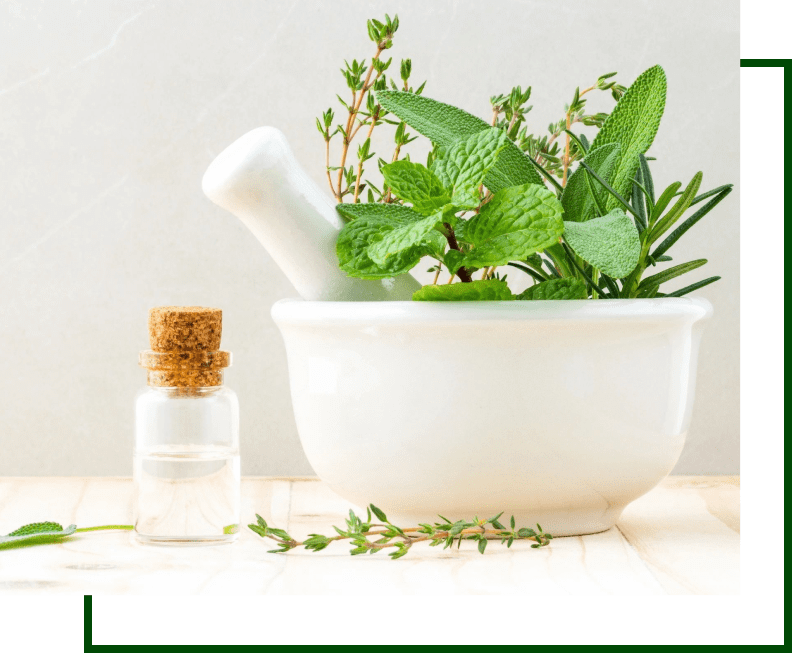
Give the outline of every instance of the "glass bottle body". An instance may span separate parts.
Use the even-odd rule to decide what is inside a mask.
[[[226,386],[209,387],[165,387],[149,386],[140,392],[136,400],[134,466],[135,503],[134,536],[137,541],[152,544],[207,544],[231,542],[238,538],[240,511],[239,411],[236,394]]]

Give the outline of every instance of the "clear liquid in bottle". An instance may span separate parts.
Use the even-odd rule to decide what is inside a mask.
[[[135,536],[138,541],[162,544],[196,544],[229,542],[236,539],[239,528],[240,498],[240,459],[237,451],[222,447],[187,447],[170,445],[134,455],[134,471],[136,494]]]

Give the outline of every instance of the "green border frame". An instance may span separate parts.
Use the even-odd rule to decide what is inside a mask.
[[[265,644],[269,645],[345,643],[353,646],[356,632],[366,633],[368,642],[434,644],[454,639],[456,633],[468,643],[493,644],[521,643],[526,644],[782,644],[784,596],[783,445],[784,419],[784,186],[790,174],[784,168],[784,153],[790,148],[783,126],[792,89],[784,86],[787,67],[792,66],[787,28],[792,18],[792,4],[753,0],[743,10],[742,56],[742,84],[742,125],[750,138],[743,139],[743,216],[764,228],[743,231],[743,258],[755,264],[743,266],[744,285],[751,290],[743,299],[744,423],[751,426],[743,463],[749,482],[742,529],[747,534],[742,597],[663,598],[505,597],[481,598],[322,598],[316,597],[200,598],[16,598],[0,597],[3,633],[0,639],[11,650],[32,650],[49,639],[59,651],[86,650],[102,644]],[[294,642],[293,632],[303,633],[302,641]],[[774,145],[783,133],[783,147]]]

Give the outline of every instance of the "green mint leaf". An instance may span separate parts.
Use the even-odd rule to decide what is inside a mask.
[[[564,238],[576,254],[599,270],[613,278],[624,278],[638,265],[641,249],[639,234],[632,220],[620,209],[614,209],[608,215],[585,222],[565,222]]]
[[[465,224],[464,235],[466,241],[476,246],[466,257],[465,265],[480,268],[492,265],[503,265],[512,260],[523,260],[557,241],[564,229],[561,204],[552,192],[542,186],[534,184],[527,184],[501,190],[481,209],[480,213],[472,218]]]
[[[471,301],[494,300],[510,300],[515,299],[506,283],[499,280],[493,279],[491,280],[480,280],[467,283],[461,283],[424,286],[413,294],[413,301]]]
[[[409,207],[393,203],[341,203],[336,205],[336,210],[345,218],[349,220],[355,220],[359,218],[392,220],[397,221],[420,219],[422,216]]]
[[[443,255],[443,261],[447,268],[449,273],[455,274],[464,264],[465,255],[458,250],[450,249]]]
[[[435,174],[424,166],[407,160],[400,160],[382,167],[382,172],[384,179],[394,195],[403,200],[412,204],[414,210],[426,216],[431,215],[451,201],[450,194]]]
[[[508,139],[504,131],[492,127],[455,142],[441,159],[437,159],[432,165],[443,185],[453,189],[451,204],[460,208],[471,209],[479,205],[479,187],[484,181],[486,175],[496,162],[499,155],[507,145]]]
[[[664,111],[666,94],[666,76],[661,66],[655,66],[643,72],[626,91],[604,123],[592,144],[592,150],[610,143],[620,143],[620,156],[611,174],[610,184],[621,196],[627,196],[631,193],[632,181],[640,164],[640,155],[645,153],[652,143],[656,134]],[[617,206],[617,200],[609,196],[605,209],[610,210]]]
[[[355,216],[353,220],[345,225],[339,234],[336,249],[340,268],[352,277],[367,279],[376,279],[387,278],[405,273],[417,264],[424,255],[431,252],[427,246],[414,246],[388,258],[384,264],[376,264],[369,255],[368,250],[370,246],[398,227],[425,219],[420,214],[407,207],[393,204],[343,204],[338,207],[339,212],[348,217]]]
[[[54,522],[41,522],[26,525],[5,536],[0,536],[0,549],[27,545],[53,543],[61,540],[73,534],[76,529],[76,525],[72,524],[65,529],[59,524]]]
[[[438,223],[442,222],[443,216],[442,211],[416,221],[406,222],[378,235],[382,237],[375,236],[367,249],[368,255],[373,262],[380,266],[386,266],[392,257],[396,257],[405,252],[414,251],[418,245],[422,245]]]
[[[566,186],[561,197],[561,201],[564,209],[564,221],[582,222],[597,216],[597,200],[604,207],[607,202],[607,191],[600,185],[587,178],[589,173],[580,165],[569,178]],[[610,182],[611,175],[619,158],[621,147],[619,143],[609,143],[587,153],[584,160],[596,173],[606,181]]]
[[[559,279],[553,279],[539,283],[528,288],[515,298],[519,300],[569,300],[586,299],[588,295],[585,283],[581,280],[574,278],[563,278]]]
[[[384,108],[394,114],[418,132],[440,146],[448,146],[457,140],[466,138],[475,133],[492,128],[487,122],[456,107],[408,92],[380,90],[376,92],[377,102]],[[528,158],[515,144],[510,141],[484,180],[484,185],[494,193],[504,188],[527,183],[542,184],[541,178]]]

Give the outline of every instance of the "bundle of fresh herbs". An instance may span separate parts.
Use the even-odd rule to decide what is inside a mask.
[[[411,59],[401,61],[399,83],[385,75],[393,60],[380,56],[391,47],[399,21],[386,16],[386,21],[368,20],[368,32],[377,49],[371,63],[354,60],[341,69],[352,96],[349,103],[340,97],[346,120],[333,128],[334,114],[331,108],[316,121],[325,143],[327,178],[340,214],[348,220],[336,242],[340,267],[350,276],[377,280],[407,273],[426,256],[436,259],[434,283],[415,292],[414,300],[512,300],[680,297],[720,279],[712,276],[670,293],[661,292],[660,285],[706,264],[705,258],[681,263],[646,276],[647,269],[672,260],[667,252],[683,235],[732,191],[731,183],[700,194],[701,171],[683,188],[678,181],[656,195],[647,152],[655,137],[665,107],[666,77],[660,65],[644,71],[628,89],[618,84],[610,72],[583,90],[577,89],[562,118],[548,127],[549,134],[539,137],[529,134],[525,123],[531,91],[516,87],[509,94],[491,97],[492,117],[489,123],[458,108],[422,96],[425,83],[414,89],[410,86]],[[380,189],[365,176],[365,165],[376,156],[372,149],[372,131],[383,123],[395,127],[395,149],[389,161],[379,158],[376,163],[384,181]],[[401,148],[417,138],[407,131],[407,126],[431,141],[432,148],[425,165],[411,161]],[[609,91],[617,102],[610,114],[587,114],[585,95],[596,90]],[[527,273],[534,283],[517,295],[509,287],[499,267],[510,266]],[[362,129],[366,136],[357,149],[357,163],[346,165],[353,142]],[[592,141],[573,130],[576,123],[599,128]],[[341,144],[340,165],[330,166],[331,146],[338,136]],[[450,274],[448,282],[438,285],[442,270]],[[685,218],[688,208],[706,202]]]

